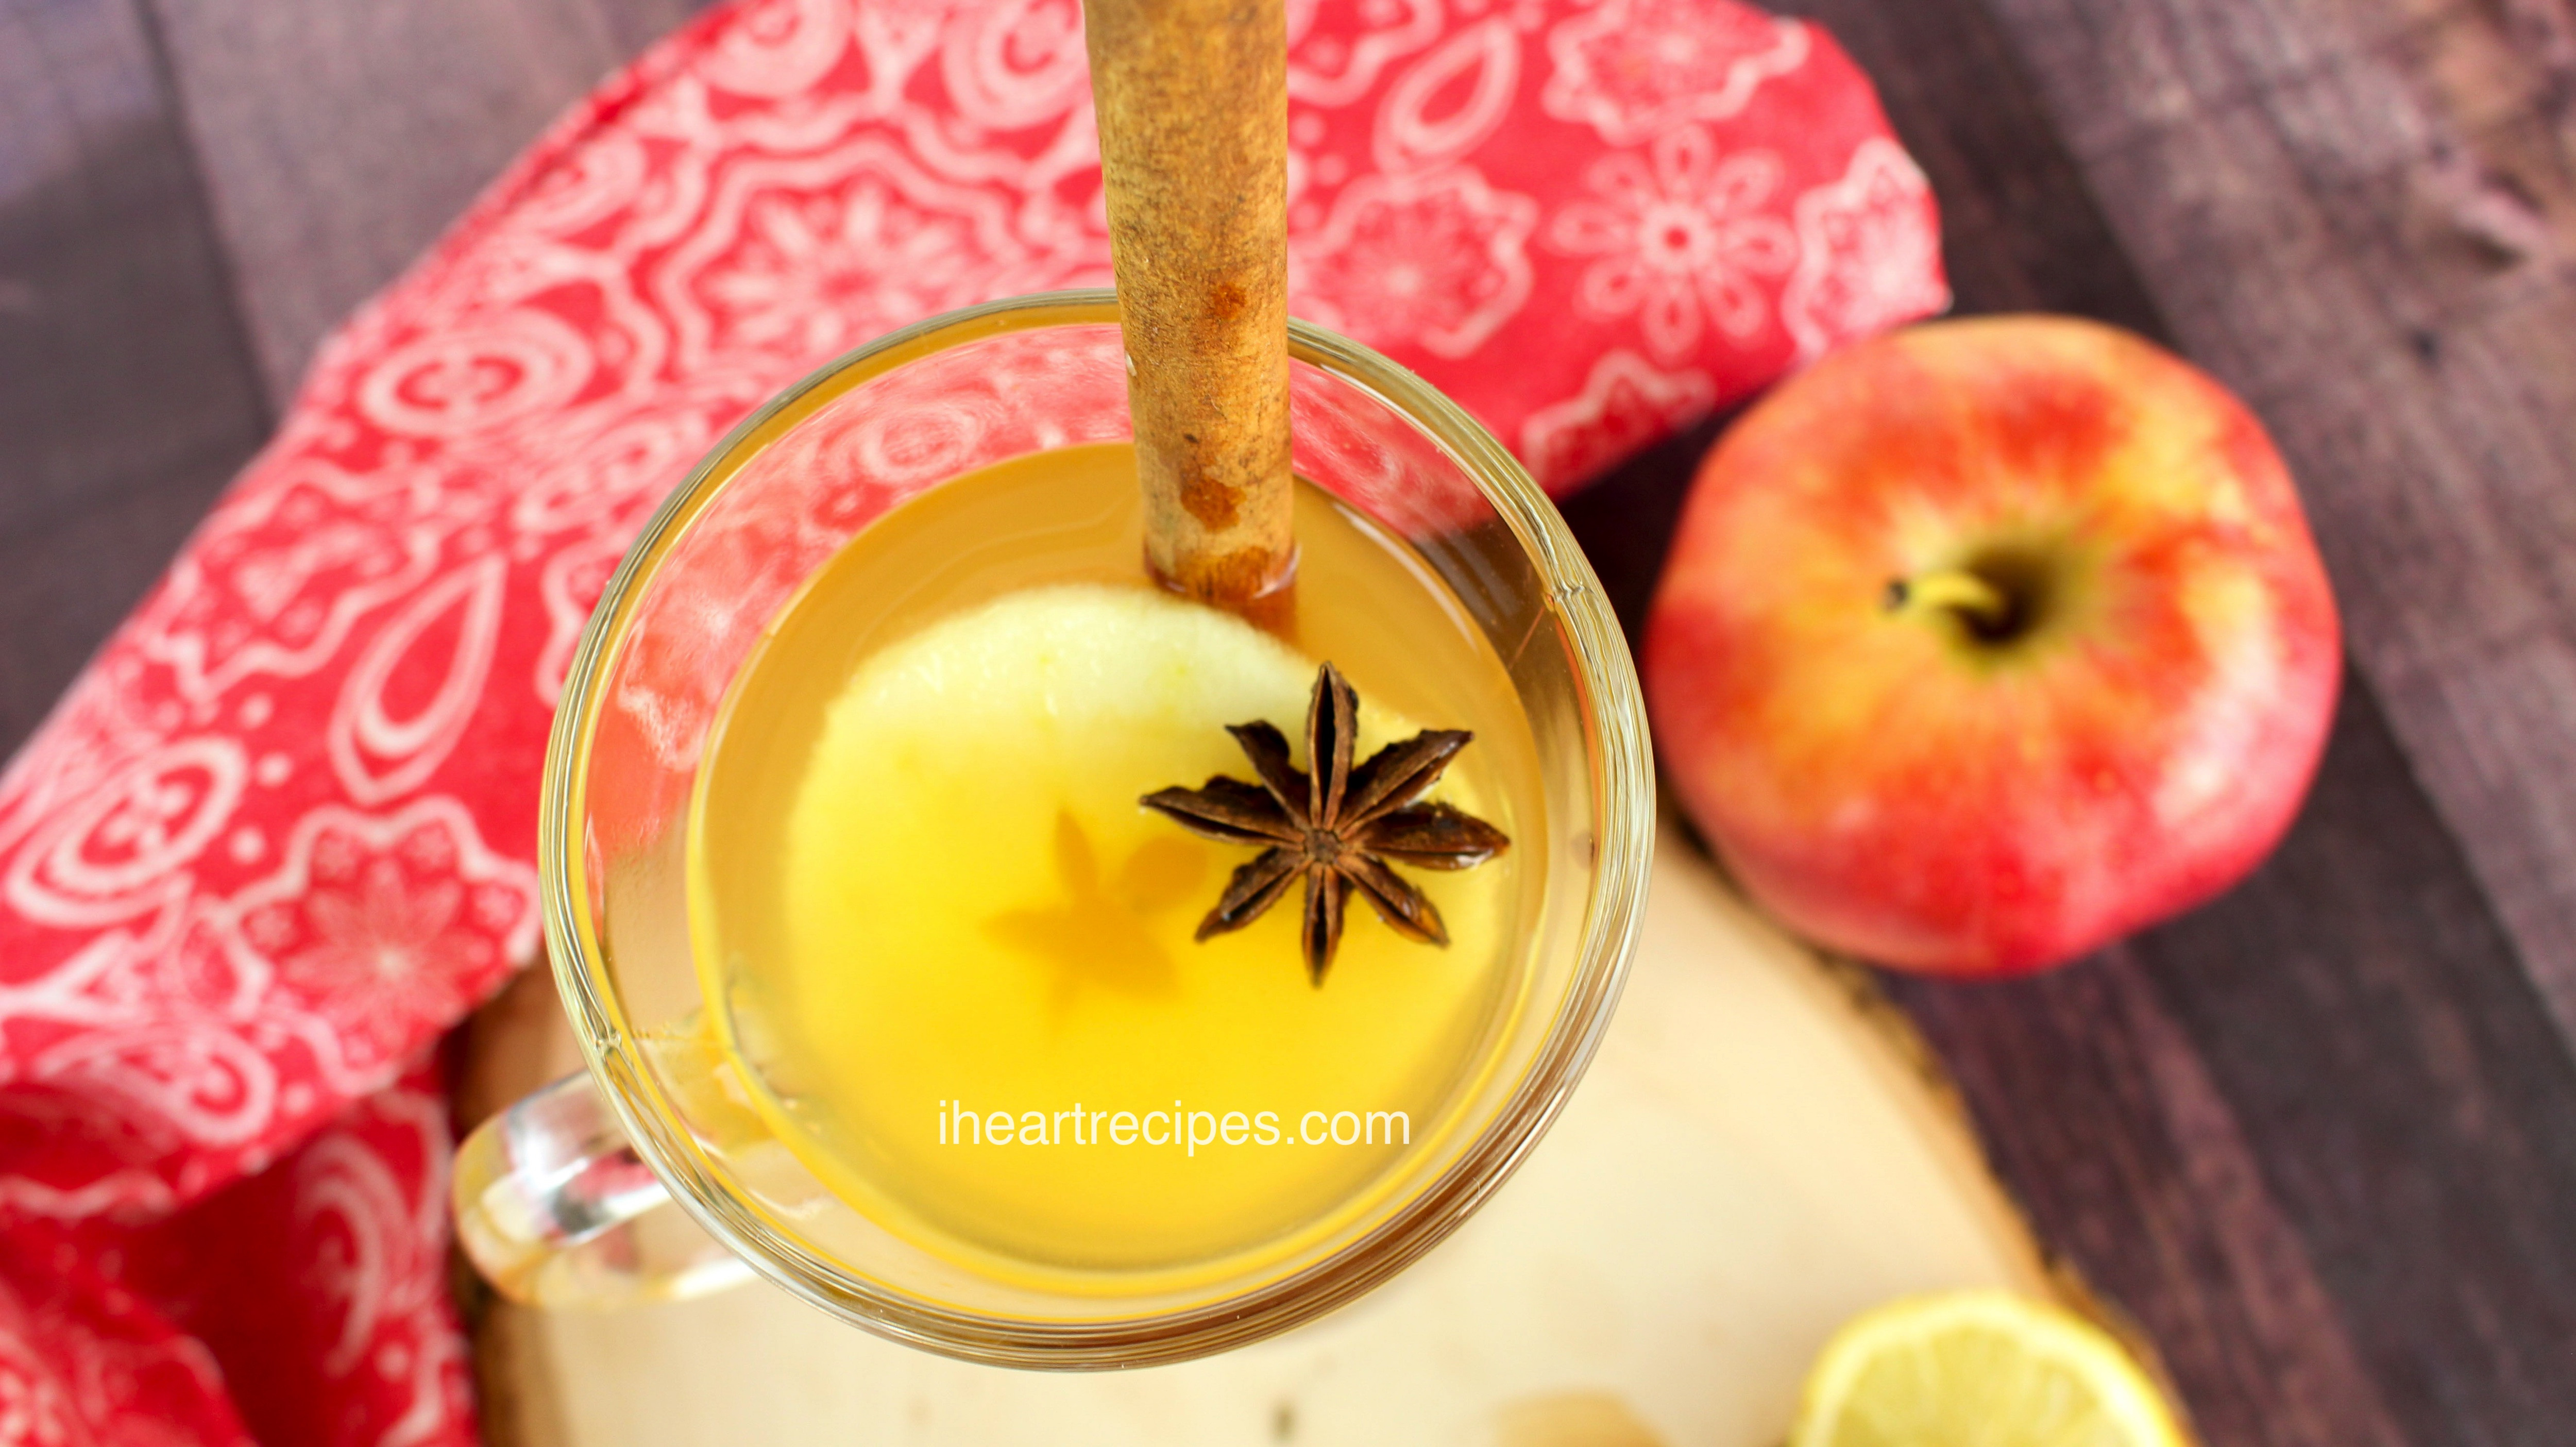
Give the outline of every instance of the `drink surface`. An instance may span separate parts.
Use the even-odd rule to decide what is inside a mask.
[[[1132,450],[1097,444],[1017,459],[943,485],[880,519],[823,567],[780,617],[735,688],[700,782],[688,839],[693,947],[725,1044],[767,1123],[819,1180],[879,1225],[942,1257],[987,1269],[1062,1277],[1177,1272],[1297,1249],[1405,1183],[1456,1136],[1455,1109],[1519,1001],[1518,941],[1527,935],[1546,829],[1533,740],[1500,658],[1446,588],[1409,547],[1315,488],[1299,484],[1300,583],[1288,641],[1153,589],[1143,576]],[[1341,668],[1362,697],[1360,755],[1429,725],[1476,734],[1433,794],[1494,822],[1517,847],[1461,874],[1406,870],[1447,919],[1446,950],[1402,939],[1353,896],[1339,955],[1319,989],[1299,960],[1297,891],[1248,928],[1198,943],[1192,932],[1252,850],[1196,839],[1136,801],[1158,787],[1254,774],[1223,726],[1268,718],[1299,742],[1318,660]]]

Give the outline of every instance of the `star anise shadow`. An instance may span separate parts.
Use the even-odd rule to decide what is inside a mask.
[[[1207,867],[1203,851],[1179,839],[1149,839],[1105,878],[1094,845],[1078,819],[1069,812],[1059,812],[1053,844],[1054,865],[1063,898],[1055,904],[1004,911],[987,919],[988,936],[1044,965],[1049,971],[1049,1010],[1060,1017],[1086,989],[1139,998],[1171,994],[1177,986],[1177,964],[1149,927],[1148,917],[1176,906],[1196,892]]]

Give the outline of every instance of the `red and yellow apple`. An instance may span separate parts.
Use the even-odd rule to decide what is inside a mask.
[[[1958,976],[2011,975],[2059,963],[2209,898],[2250,872],[2285,832],[2313,775],[2329,726],[2341,670],[2338,614],[2287,470],[2256,418],[2213,379],[2136,335],[2072,318],[2004,317],[1923,324],[1837,353],[1772,391],[1725,434],[1697,475],[1645,633],[1644,669],[1651,716],[1672,788],[1746,889],[1795,929],[1826,945],[1895,967]]]

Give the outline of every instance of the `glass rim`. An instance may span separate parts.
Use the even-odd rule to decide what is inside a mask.
[[[823,364],[752,411],[710,448],[650,516],[603,587],[568,665],[546,751],[539,806],[538,862],[545,941],[556,985],[589,1068],[635,1149],[681,1210],[762,1276],[832,1315],[903,1344],[985,1365],[1097,1370],[1165,1363],[1223,1351],[1323,1315],[1381,1284],[1446,1238],[1516,1170],[1565,1104],[1608,1026],[1635,949],[1655,837],[1655,788],[1641,692],[1624,636],[1589,563],[1546,494],[1482,425],[1417,375],[1364,345],[1292,318],[1289,355],[1366,392],[1426,432],[1454,460],[1511,531],[1547,588],[1546,608],[1562,619],[1578,678],[1592,701],[1584,716],[1597,786],[1593,871],[1571,988],[1505,1104],[1438,1177],[1358,1238],[1290,1273],[1238,1294],[1177,1309],[1093,1322],[1024,1321],[936,1305],[867,1281],[773,1225],[715,1177],[656,1075],[641,1061],[591,911],[580,819],[602,690],[643,589],[687,527],[738,470],[729,466],[748,443],[826,386],[847,381],[833,396],[912,361],[988,335],[1120,320],[1114,291],[1088,288],[1002,298],[938,315],[886,334]]]

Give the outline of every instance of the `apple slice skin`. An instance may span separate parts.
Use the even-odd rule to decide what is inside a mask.
[[[1747,889],[1793,927],[1822,943],[1894,967],[1941,975],[1998,976],[2044,969],[2203,901],[2242,878],[2279,842],[2312,780],[2330,725],[2341,673],[2340,620],[2289,474],[2257,419],[2217,382],[2142,337],[2073,318],[2017,316],[1928,323],[1846,349],[1780,386],[1740,419],[1702,464],[1649,617],[1642,654],[1650,714],[1675,793]],[[1964,570],[2011,600],[2003,627],[1936,606],[1898,606],[1890,584]]]

